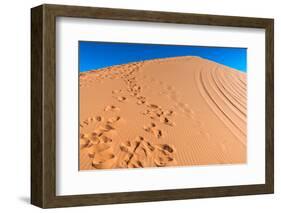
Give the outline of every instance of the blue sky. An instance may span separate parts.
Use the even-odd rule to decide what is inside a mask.
[[[103,42],[83,41],[79,41],[79,71],[81,72],[98,69],[110,66],[128,63],[137,61],[148,60],[158,58],[163,58],[181,56],[198,56],[239,70],[245,72],[247,71],[247,48],[219,47],[188,46],[184,45],[171,45],[149,44],[123,43]]]

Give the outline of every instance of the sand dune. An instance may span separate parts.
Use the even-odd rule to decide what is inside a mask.
[[[152,60],[109,67],[103,69],[80,73],[80,170],[97,169],[178,166],[246,163],[246,152],[247,90],[246,74],[219,64],[197,57],[177,57],[171,58]]]

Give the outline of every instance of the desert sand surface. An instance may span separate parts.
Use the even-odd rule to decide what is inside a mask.
[[[227,164],[237,164],[246,163],[247,99],[247,78],[245,73],[199,57],[185,56],[144,61],[114,66],[96,70],[80,73],[80,170],[155,167]]]

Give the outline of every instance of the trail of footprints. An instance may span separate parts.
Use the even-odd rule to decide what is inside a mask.
[[[165,96],[173,101],[174,105],[175,108],[179,109],[179,110],[182,114],[183,115],[193,120],[193,123],[198,127],[202,127],[203,125],[204,124],[200,121],[196,119],[196,116],[194,110],[193,111],[189,105],[189,104],[182,102],[180,96],[174,87],[170,85],[165,84],[163,81],[153,78],[149,78],[152,83],[156,83],[160,85],[163,89],[163,92],[160,94],[164,94]]]
[[[159,167],[175,165],[176,161],[174,158],[175,148],[168,144],[156,144],[146,139],[142,136],[137,136],[135,139],[119,144],[117,148],[119,151],[114,150],[116,145],[113,142],[116,131],[116,124],[122,119],[118,114],[121,108],[114,105],[109,105],[104,107],[104,112],[115,112],[117,115],[106,120],[100,116],[91,117],[81,122],[80,129],[90,125],[95,125],[94,131],[80,135],[80,141],[81,149],[86,148],[89,150],[88,155],[92,160],[92,166],[97,169],[120,168],[135,168],[156,166]],[[121,105],[132,99],[138,105],[144,105],[146,109],[141,113],[145,116],[149,117],[151,122],[143,126],[143,131],[153,135],[156,140],[160,140],[165,134],[162,129],[158,127],[158,123],[164,124],[170,127],[174,127],[175,123],[171,120],[175,114],[174,110],[169,109],[167,110],[158,105],[149,103],[147,99],[141,94],[142,88],[138,83],[135,74],[145,63],[132,63],[127,65],[127,70],[119,73],[118,66],[102,69],[98,72],[93,72],[96,81],[101,83],[103,79],[117,79],[122,78],[126,85],[126,90],[117,89],[112,91],[112,95]],[[188,104],[180,101],[180,96],[173,86],[167,85],[163,82],[156,79],[151,78],[151,83],[158,83],[163,89],[163,94],[173,101],[176,108],[186,116],[192,119],[196,123],[198,127],[202,128],[202,123],[195,119],[195,113]],[[92,83],[94,79],[84,78],[82,73],[82,79],[80,82],[80,87],[87,87],[88,83]],[[209,137],[208,133],[202,130],[205,135]]]
[[[89,133],[84,133],[80,135],[80,143],[81,149],[87,148],[89,150],[88,155],[92,160],[92,166],[97,169],[120,168],[136,168],[156,166],[159,167],[167,166],[175,164],[174,154],[175,148],[168,144],[155,144],[147,140],[142,136],[137,136],[134,140],[130,140],[120,144],[119,147],[119,152],[114,152],[114,146],[117,145],[113,143],[114,135],[116,131],[116,123],[122,119],[117,115],[106,120],[100,116],[91,117],[85,120],[80,123],[80,128],[84,128],[90,125],[95,125],[94,131]],[[135,100],[137,105],[145,105],[147,109],[142,114],[149,117],[152,121],[150,124],[144,126],[143,130],[154,135],[156,139],[161,139],[164,134],[162,130],[158,128],[156,121],[172,127],[175,125],[170,119],[174,115],[174,111],[170,110],[163,110],[160,106],[153,104],[149,104],[144,96],[141,95],[141,86],[137,84],[136,77],[132,76],[142,65],[142,63],[133,63],[128,65],[127,71],[121,77],[127,86],[127,91],[133,100]],[[112,96],[122,104],[130,99],[124,95],[122,89],[112,90]],[[114,112],[118,114],[120,108],[114,105],[109,105],[104,107],[104,112]]]
[[[88,155],[92,160],[92,166],[97,169],[122,168],[140,168],[154,166],[160,167],[167,166],[175,164],[174,155],[174,149],[171,145],[165,144],[154,144],[147,140],[141,136],[136,137],[134,140],[127,141],[119,145],[119,153],[114,151],[113,135],[116,130],[115,124],[121,119],[119,116],[114,116],[106,120],[99,116],[95,116],[97,117],[92,117],[82,122],[83,127],[94,124],[95,126],[94,131],[88,134],[84,133],[80,135],[80,143],[81,149],[87,148],[89,150]],[[158,137],[162,135],[161,130],[156,130],[155,133]],[[148,127],[154,132],[153,128],[155,128],[155,123]],[[113,154],[117,153],[117,155]]]
[[[208,140],[210,137],[210,133],[205,130],[203,130],[204,124],[204,123],[197,119],[196,118],[196,114],[193,109],[188,105],[190,104],[181,101],[181,99],[180,95],[174,86],[166,84],[166,83],[158,79],[144,75],[143,78],[144,78],[150,81],[151,83],[160,85],[162,89],[161,93],[158,95],[164,95],[174,103],[174,107],[184,116],[192,120],[192,123],[197,130],[198,130],[198,134],[203,135]],[[155,112],[152,116],[150,111],[145,111],[144,114],[148,114],[153,118],[157,118],[155,115],[159,116],[159,113]],[[175,124],[168,122],[170,121],[163,117],[161,118],[162,122],[164,120],[166,124],[173,126]],[[168,61],[156,60],[158,64],[165,63]],[[182,60],[180,59],[170,59],[170,61],[175,60]],[[173,112],[172,109],[171,112]]]
[[[116,160],[116,156],[114,155],[112,141],[113,143],[113,137],[116,130],[115,124],[122,118],[119,116],[113,116],[106,120],[100,116],[95,116],[97,117],[92,117],[82,122],[82,125],[94,125],[95,127],[93,132],[80,134],[80,143],[81,149],[86,148],[89,150],[88,155],[92,160],[92,166],[97,169],[101,169],[112,168]],[[109,106],[105,108],[113,110],[116,108],[112,106]]]
[[[150,142],[145,140],[143,137],[139,136],[135,140],[131,141],[128,141],[120,145],[122,159],[119,163],[119,167],[126,168],[134,168],[154,166],[161,167],[171,165],[176,162],[174,162],[174,157],[173,159],[174,148],[169,145],[165,144],[153,144]]]

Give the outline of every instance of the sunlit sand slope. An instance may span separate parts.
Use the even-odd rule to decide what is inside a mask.
[[[171,58],[152,60],[109,67],[103,69],[80,73],[80,170],[97,169],[157,167],[223,164],[246,163],[247,101],[247,85],[246,74],[219,64],[197,57],[177,57]]]

